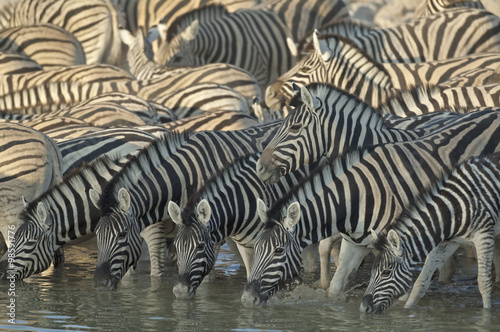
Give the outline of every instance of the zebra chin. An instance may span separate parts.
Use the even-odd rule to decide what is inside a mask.
[[[262,307],[266,305],[268,297],[260,292],[260,283],[254,280],[253,282],[246,284],[241,299],[242,304],[247,308],[254,307]]]
[[[118,275],[112,276],[110,272],[109,263],[103,263],[97,267],[93,280],[93,284],[94,288],[99,289],[108,289],[112,291],[116,290],[118,284],[121,279]]]
[[[173,292],[176,298],[180,300],[190,300],[194,298],[196,294],[196,287],[187,285],[187,284],[181,282],[177,282],[173,289]]]
[[[370,313],[379,314],[383,312],[386,308],[387,306],[383,304],[373,304],[373,295],[369,294],[364,296],[360,305],[360,312],[365,313]]]
[[[268,164],[264,161],[262,157],[258,160],[257,165],[257,174],[261,181],[268,184],[277,183],[281,177],[284,173],[284,169]]]

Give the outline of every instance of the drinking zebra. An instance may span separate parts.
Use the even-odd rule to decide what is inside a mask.
[[[500,205],[500,153],[496,154],[472,158],[459,165],[423,192],[421,196],[400,215],[395,218],[380,234],[374,234],[375,246],[379,251],[373,266],[370,281],[360,307],[360,311],[379,313],[385,310],[410,288],[412,279],[412,271],[417,263],[425,260],[428,267],[425,278],[419,277],[416,284],[418,291],[413,292],[405,307],[412,308],[423,295],[431,281],[431,277],[435,270],[441,268],[442,262],[456,250],[464,242],[473,244],[476,249],[478,263],[478,284],[484,308],[491,308],[491,269],[495,238],[499,232],[498,224]]]
[[[343,235],[338,268],[330,284],[329,295],[336,298],[344,288],[350,274],[356,270],[363,258],[372,250],[368,247],[372,241],[369,230],[373,229],[378,232],[413,199],[424,188],[448,169],[468,158],[483,153],[492,153],[498,150],[499,120],[497,110],[483,110],[462,115],[463,122],[456,122],[422,138],[407,142],[386,143],[361,151],[354,151],[321,167],[296,189],[276,203],[263,219],[264,222],[269,219],[262,236],[257,240],[254,248],[256,257],[243,299],[245,305],[258,305],[264,302],[286,282],[298,274],[301,266],[300,251],[307,246],[339,232]],[[294,228],[285,228],[279,219],[294,201],[299,201],[301,218]]]

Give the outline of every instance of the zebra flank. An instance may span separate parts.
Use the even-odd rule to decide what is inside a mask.
[[[417,280],[415,288],[420,290],[412,295],[404,307],[412,308],[423,295],[430,282],[430,277],[436,269],[440,269],[445,258],[451,255],[463,241],[473,244],[477,252],[478,264],[478,283],[482,298],[484,308],[490,308],[492,286],[491,273],[493,249],[498,231],[498,222],[500,207],[500,153],[470,159],[458,165],[424,192],[385,228],[377,237],[375,246],[381,250],[372,267],[371,279],[360,307],[360,311],[379,313],[386,309],[411,286],[412,272],[417,263],[425,261],[434,262],[427,272],[427,280]],[[437,247],[443,247],[441,251],[433,250]]]

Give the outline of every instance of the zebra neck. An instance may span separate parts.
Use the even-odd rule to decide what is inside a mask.
[[[57,243],[62,244],[70,241],[75,240],[93,232],[100,217],[100,210],[90,201],[89,192],[90,188],[102,193],[104,187],[113,176],[118,173],[121,168],[120,164],[113,161],[106,157],[103,157],[64,178],[63,182],[55,186],[40,199],[45,205],[56,221],[55,226]],[[32,206],[36,206],[37,202],[36,200]]]

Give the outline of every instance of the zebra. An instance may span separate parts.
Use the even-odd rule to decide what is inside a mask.
[[[213,267],[214,246],[230,235],[238,245],[249,274],[253,255],[251,248],[260,230],[255,205],[259,197],[264,197],[267,202],[273,202],[285,194],[302,178],[308,175],[309,170],[303,167],[293,173],[281,178],[275,185],[267,186],[259,179],[256,169],[256,160],[260,154],[256,153],[243,158],[212,176],[196,194],[192,195],[180,214],[180,207],[174,202],[169,202],[169,212],[173,221],[179,225],[179,230],[174,241],[177,249],[180,278],[173,291],[178,298],[194,298],[196,288]],[[368,106],[361,103],[353,102],[342,107],[333,107],[339,118],[350,119],[331,126],[332,130],[330,145],[336,147],[335,154],[339,155],[355,147],[368,146],[383,142],[412,140],[438,130],[430,126],[437,116],[427,116],[427,120],[419,117],[405,118],[405,122],[419,122],[414,129],[404,129],[388,128],[383,124],[382,116]],[[360,141],[356,135],[344,136],[340,133],[353,132],[357,128],[365,128],[366,133]],[[211,213],[204,212],[202,219],[196,217],[197,204],[202,204],[204,211],[213,210]],[[321,269],[321,284],[329,282],[327,270]],[[341,91],[334,91],[339,95],[351,99],[354,98]],[[439,121],[439,127],[449,123]],[[324,98],[326,103],[335,98]],[[202,231],[207,227],[209,232]],[[202,199],[208,203],[201,203]]]
[[[255,305],[262,304],[287,281],[296,276],[300,269],[300,252],[304,247],[340,232],[343,236],[338,267],[330,285],[328,293],[332,297],[337,297],[344,288],[350,274],[357,269],[362,260],[371,250],[368,246],[372,241],[369,230],[380,232],[393,215],[397,215],[420,191],[446,170],[472,156],[495,152],[499,149],[496,141],[499,133],[496,110],[491,109],[463,114],[462,120],[443,127],[440,131],[415,140],[405,142],[387,143],[345,154],[341,158],[333,159],[295,189],[276,203],[261,221],[268,220],[266,228],[255,244],[255,262],[242,299],[244,304]],[[275,220],[297,200],[300,204],[300,222],[294,227],[285,229],[281,221]],[[476,141],[476,135],[484,135]]]
[[[0,274],[4,279],[8,276],[14,276],[18,281],[45,270],[49,267],[56,250],[66,243],[92,233],[95,227],[95,221],[98,220],[99,212],[91,202],[89,196],[99,193],[103,184],[107,182],[122,166],[105,155],[64,177],[62,181],[31,201],[19,215],[21,225],[16,231],[14,240],[11,245],[11,250],[15,259],[7,265],[8,260],[5,255],[0,261]]]
[[[14,231],[22,225],[17,218],[23,207],[22,197],[28,200],[35,198],[60,180],[63,172],[62,157],[60,150],[52,139],[40,132],[24,125],[12,123],[0,123],[1,141],[0,153],[2,162],[0,166],[1,173],[0,200],[0,230],[8,244],[12,242]]]
[[[480,0],[473,1],[455,0],[425,0],[420,3],[415,9],[414,17],[417,18],[426,16],[441,12],[451,8],[460,7],[464,7],[480,9],[486,9]]]
[[[121,29],[120,35],[125,44],[129,46],[127,57],[131,73],[140,81],[155,79],[162,79],[164,85],[169,87],[172,93],[180,89],[185,88],[194,84],[205,83],[216,83],[224,85],[237,91],[247,98],[255,98],[259,100],[263,100],[263,96],[262,91],[255,78],[247,71],[234,65],[221,63],[206,64],[202,66],[188,67],[170,67],[153,62],[153,53],[150,42],[156,34],[154,29],[150,29],[145,39],[141,30],[139,30],[134,37],[127,30]]]
[[[276,14],[262,10],[247,9],[234,12],[224,16],[220,19],[201,25],[198,20],[194,20],[187,28],[168,43],[163,43],[157,54],[158,62],[170,66],[192,66],[220,62],[233,64],[246,70],[254,76],[263,90],[278,77],[292,67],[294,59],[286,43],[286,38],[290,37],[290,33],[283,25]],[[219,52],[222,48],[226,52]],[[226,31],[232,31],[228,35]]]
[[[98,245],[98,259],[93,283],[95,287],[106,287],[114,290],[126,271],[137,262],[140,252],[140,242],[139,231],[150,225],[154,225],[168,218],[166,206],[170,200],[175,200],[183,204],[188,198],[191,192],[201,186],[209,176],[235,159],[252,152],[262,150],[280,121],[236,131],[207,131],[192,134],[186,142],[178,147],[171,155],[163,140],[158,140],[149,147],[142,150],[139,154],[123,167],[122,171],[109,182],[102,194],[99,204],[102,214],[96,230]]]
[[[2,30],[8,27],[8,22],[9,24],[10,17],[15,8],[17,4],[17,0],[4,0],[0,5],[0,30]]]
[[[86,64],[86,57],[80,42],[71,34],[61,27],[47,23],[13,27],[0,30],[0,51],[25,55],[37,63],[45,69],[52,69],[75,65],[81,65]]]
[[[494,53],[500,50],[500,46],[498,34],[500,30],[500,21],[499,17],[485,10],[470,8],[456,8],[420,18],[391,28],[377,29],[349,20],[321,27],[319,34],[336,34],[352,40],[358,47],[364,50],[378,62],[404,62],[409,63],[448,59],[472,54],[485,53]],[[309,39],[301,43],[304,47],[309,43],[311,37],[305,37]],[[302,48],[299,44],[298,54],[303,54]]]
[[[53,23],[65,29],[75,37],[80,42],[85,54],[87,64],[109,63],[115,65],[120,65],[121,59],[121,41],[118,34],[118,29],[119,25],[117,12],[109,0],[69,0],[63,1],[41,0],[22,0],[16,7],[10,18],[9,26],[12,27],[35,24],[36,23]]]
[[[353,140],[355,144],[361,144],[367,140],[373,140],[373,144],[395,140],[399,137],[404,137],[401,131],[394,131],[392,135],[389,130],[384,132],[381,128],[377,134],[361,125],[353,128],[347,127],[345,131],[337,129],[345,121],[355,121],[362,119],[379,122],[379,126],[383,126],[381,113],[394,114],[401,116],[407,116],[411,112],[400,112],[408,104],[420,106],[413,109],[426,113],[426,111],[435,111],[436,104],[445,104],[446,100],[452,100],[455,94],[449,93],[450,99],[445,95],[441,98],[430,98],[430,102],[426,102],[426,93],[434,94],[432,90],[418,88],[410,91],[403,96],[391,99],[381,110],[375,110],[348,93],[344,93],[328,84],[315,83],[300,89],[292,104],[298,105],[284,120],[276,135],[262,153],[257,166],[259,175],[263,181],[273,182],[282,175],[298,169],[302,165],[318,160],[322,156],[339,156],[342,152],[336,142]],[[432,124],[434,115],[425,117],[430,121],[432,126],[439,128],[445,123],[439,122]],[[441,121],[455,121],[455,117],[445,114]],[[358,110],[347,115],[339,111],[344,108]],[[491,99],[484,99],[484,104],[495,105]],[[461,113],[467,111],[460,108]],[[427,124],[425,120],[420,126]],[[413,119],[409,123],[415,123]],[[447,109],[445,107],[437,110]]]
[[[28,57],[24,55],[19,54],[7,53],[0,50],[0,75],[20,74],[42,70],[44,69],[36,62],[32,60]]]
[[[437,181],[400,215],[395,218],[380,234],[374,234],[375,245],[380,251],[373,265],[370,281],[360,306],[360,311],[379,313],[385,310],[411,286],[412,271],[417,263],[426,260],[426,264],[431,266],[427,273],[426,283],[430,284],[430,277],[436,268],[440,268],[445,258],[453,253],[464,242],[472,243],[476,248],[478,263],[478,283],[484,308],[490,308],[492,284],[491,277],[491,269],[495,238],[498,232],[500,181],[500,153],[472,158],[455,167],[441,179]],[[416,293],[417,297],[408,300],[406,308],[412,308],[423,295],[425,290]]]
[[[412,86],[425,84],[430,85],[438,84],[467,71],[480,67],[494,70],[498,69],[499,53],[476,54],[449,59],[417,63],[381,63],[377,61],[348,39],[332,34],[318,36],[317,32],[313,34],[313,51],[304,59],[268,87],[266,91],[266,103],[270,108],[278,109],[286,105],[293,96],[292,82],[302,85],[314,82],[330,83],[340,88],[359,96],[373,106],[377,107],[394,94],[396,89],[405,89]]]

